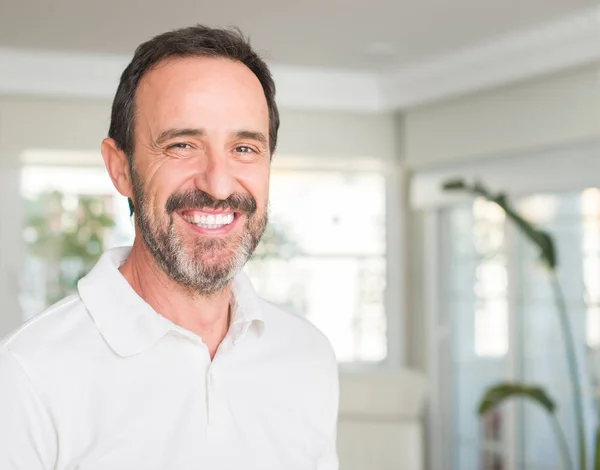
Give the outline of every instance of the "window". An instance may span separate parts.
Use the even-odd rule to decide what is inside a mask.
[[[443,295],[447,307],[443,313],[449,317],[452,342],[450,353],[453,373],[449,373],[452,387],[452,404],[453,468],[457,470],[495,469],[504,468],[502,456],[488,450],[502,446],[502,415],[497,413],[490,416],[483,428],[475,412],[478,401],[486,389],[504,376],[508,346],[507,259],[505,240],[504,214],[496,205],[483,200],[478,200],[473,203],[449,209],[444,212],[442,233],[447,234],[446,252],[444,256],[448,261],[444,275],[446,280]],[[486,464],[479,465],[480,460]]]
[[[102,167],[79,167],[28,165],[22,169],[21,190],[25,203],[25,226],[23,232],[26,252],[20,300],[25,319],[30,318],[55,302],[75,291],[77,282],[94,264],[104,249],[130,243],[133,238],[133,228],[129,219],[127,201],[117,193]]]
[[[273,173],[271,183],[271,237],[276,233],[284,247],[273,256],[256,258],[250,262],[247,269],[258,291],[265,297],[297,313],[305,315],[329,337],[340,361],[380,361],[386,357],[386,329],[384,299],[386,262],[385,257],[385,188],[383,174],[363,172],[319,171],[279,171]]]
[[[270,225],[253,258],[245,268],[259,293],[284,308],[305,316],[329,337],[341,362],[382,361],[387,354],[385,306],[384,302],[386,267],[385,179],[381,172],[332,169],[316,171],[302,170],[272,170],[271,186]],[[103,167],[26,164],[22,173],[22,194],[25,200],[26,216],[24,239],[27,247],[21,301],[25,317],[29,318],[75,289],[77,280],[89,270],[104,249],[132,243],[133,231],[126,200],[117,193]]]

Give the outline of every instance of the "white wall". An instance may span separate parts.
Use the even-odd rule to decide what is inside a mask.
[[[342,375],[340,383],[340,419],[338,433],[338,444],[341,470],[422,470],[424,461],[423,444],[424,431],[421,419],[425,402],[426,386],[423,376],[419,373],[403,370],[383,372],[372,372],[359,375]]]
[[[600,136],[600,65],[593,65],[479,93],[408,110],[404,113],[401,125],[404,131],[406,163],[415,169],[470,159],[491,158],[526,149],[547,148],[576,142]]]
[[[277,152],[280,157],[290,156],[350,159],[357,157],[361,158],[370,157],[382,158],[390,162],[394,160],[398,152],[395,139],[395,124],[393,114],[364,114],[341,112],[307,112],[282,110],[281,118],[280,141]]]
[[[0,97],[0,113],[2,117],[0,129],[0,145],[3,147],[80,150],[97,150],[99,155],[100,144],[108,129],[110,108],[110,103],[98,101],[43,100],[30,97]]]

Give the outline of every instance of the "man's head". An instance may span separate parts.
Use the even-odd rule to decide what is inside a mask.
[[[271,158],[276,146],[279,117],[274,98],[275,88],[268,68],[239,32],[198,26],[162,34],[139,46],[132,61],[123,73],[113,104],[109,136],[103,143],[102,154],[117,190],[133,200],[136,216],[136,242],[144,243],[164,271],[186,288],[204,294],[211,294],[224,288],[245,263],[258,243],[267,223],[268,184]]]

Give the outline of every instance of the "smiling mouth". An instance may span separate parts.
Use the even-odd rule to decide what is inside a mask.
[[[227,226],[233,223],[237,216],[237,214],[233,212],[213,213],[210,214],[193,211],[188,211],[181,213],[182,218],[191,224],[201,228],[209,230],[212,229],[219,229]]]

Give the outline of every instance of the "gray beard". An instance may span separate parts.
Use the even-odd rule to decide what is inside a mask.
[[[134,169],[131,170],[136,207],[135,218],[138,230],[160,268],[171,278],[191,294],[209,296],[224,290],[250,258],[265,231],[268,221],[268,209],[261,215],[256,212],[247,215],[247,220],[241,235],[230,235],[221,239],[207,239],[199,236],[192,247],[186,247],[184,242],[174,229],[174,214],[168,214],[169,219],[168,227],[164,230],[150,218],[150,211],[145,196],[145,192],[140,180]],[[207,255],[218,262],[204,263],[201,259]]]
[[[168,231],[154,230],[150,228],[146,217],[138,217],[138,224],[144,240],[159,265],[166,274],[186,289],[202,295],[212,295],[223,290],[243,267],[249,259],[260,240],[263,228],[258,236],[253,237],[248,227],[251,221],[248,221],[243,233],[236,244],[233,240],[197,240],[195,246],[187,249],[174,229],[173,216],[171,216]],[[221,255],[228,260],[215,263],[204,263],[201,258],[206,255],[218,256]],[[236,246],[235,253],[231,254],[231,249]]]

